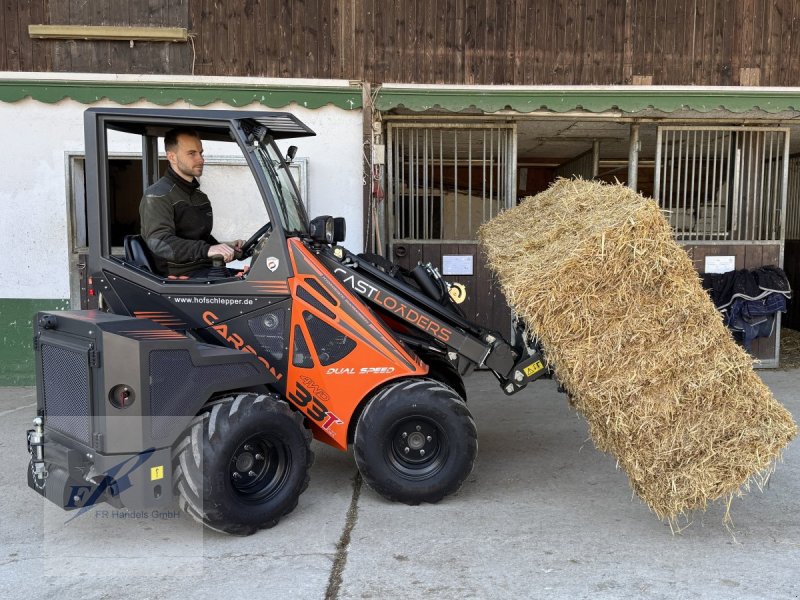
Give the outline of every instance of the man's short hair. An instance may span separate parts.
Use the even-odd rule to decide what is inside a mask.
[[[164,139],[165,152],[177,150],[178,142],[178,138],[180,135],[184,135],[200,139],[198,132],[194,129],[189,127],[176,127],[166,132]]]

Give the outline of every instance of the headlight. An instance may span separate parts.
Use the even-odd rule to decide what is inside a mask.
[[[314,241],[328,243],[333,243],[334,239],[334,219],[330,216],[325,215],[316,217],[310,221],[309,226],[310,235]]]

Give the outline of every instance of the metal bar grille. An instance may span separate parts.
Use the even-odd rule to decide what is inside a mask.
[[[789,187],[788,148],[789,130],[784,128],[727,127],[660,127],[655,172],[654,196],[666,214],[678,240],[693,242],[717,242],[730,241],[744,244],[784,240],[783,225]],[[800,167],[793,172],[800,174]]]
[[[439,240],[458,241],[475,240],[478,226],[515,204],[516,175],[515,124],[448,124],[424,126],[417,123],[390,123],[388,139],[389,174],[388,197],[391,207],[392,240],[421,241]]]
[[[800,156],[790,158],[788,168],[788,192],[786,218],[786,240],[800,240]]]
[[[593,146],[593,148],[573,158],[557,167],[555,171],[556,177],[573,178],[579,177],[587,180],[592,179],[598,175],[596,150]]]

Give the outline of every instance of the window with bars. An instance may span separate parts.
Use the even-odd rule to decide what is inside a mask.
[[[492,125],[442,124],[432,125],[393,123],[389,125],[388,151],[389,165],[388,175],[393,239],[409,240],[475,240],[478,226],[514,203],[516,168],[515,128],[513,124]]]
[[[783,236],[789,167],[788,152],[789,132],[786,128],[720,127],[660,127],[658,132],[654,195],[667,216],[678,240],[709,242],[735,241],[745,243],[783,240]]]

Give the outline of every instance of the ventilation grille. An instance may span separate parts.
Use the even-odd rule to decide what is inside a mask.
[[[298,285],[297,292],[298,297],[331,319],[335,319],[335,314],[331,310],[326,307],[306,290],[304,287]]]
[[[310,279],[310,278],[303,281],[316,291],[329,303],[334,306],[338,306],[338,303],[320,283],[315,279]]]
[[[90,420],[90,375],[87,351],[77,351],[44,343],[41,347],[41,355],[43,379],[43,394],[46,424],[50,427],[66,434],[88,445],[90,444],[91,425]]]
[[[294,335],[292,364],[297,367],[304,368],[312,368],[314,365],[309,349],[304,337],[301,329],[299,326],[295,326],[294,331]]]
[[[321,365],[326,366],[330,365],[342,359],[355,349],[356,343],[345,335],[315,316],[305,311],[303,315],[314,346]]]

